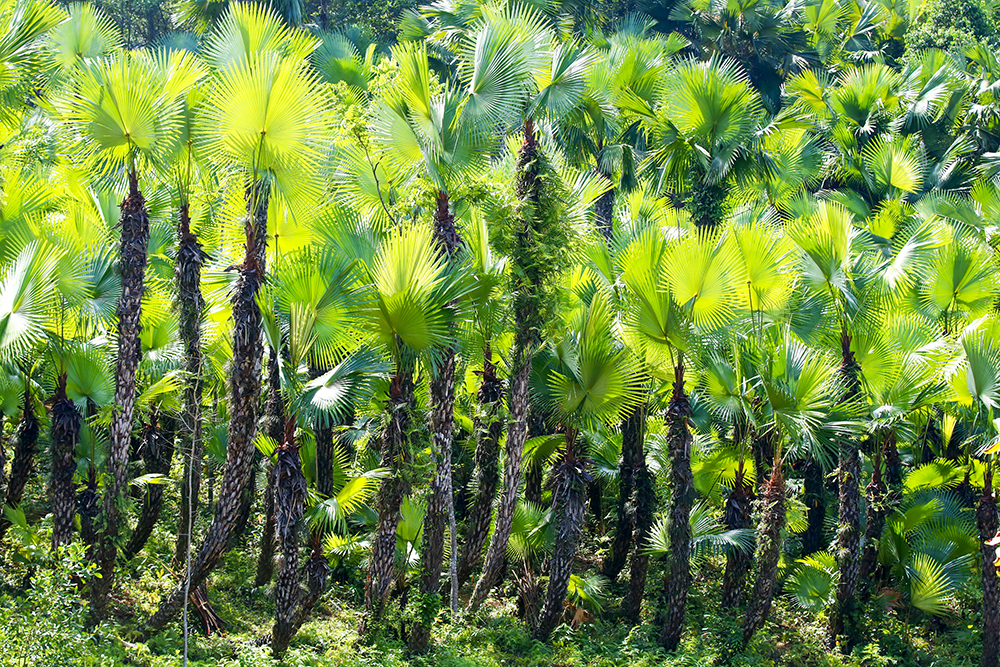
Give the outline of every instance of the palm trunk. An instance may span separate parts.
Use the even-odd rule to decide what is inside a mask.
[[[984,544],[998,533],[997,502],[992,490],[993,466],[991,461],[987,461],[983,492],[980,497],[977,509],[977,524],[979,531],[982,562],[982,587],[983,593],[982,624],[983,648],[979,667],[997,667],[1000,662],[1000,577],[1000,571],[995,564],[996,549]]]
[[[544,323],[539,322],[539,290],[544,279],[543,266],[530,266],[523,276],[514,275],[514,290],[515,339],[510,401],[510,419],[505,450],[504,488],[497,511],[494,530],[488,549],[482,573],[476,585],[467,609],[473,613],[480,607],[495,584],[504,565],[521,478],[521,463],[527,430],[528,410],[528,388],[534,350],[539,344],[539,331]],[[516,234],[512,256],[516,260],[534,248],[535,241],[533,233],[535,222],[531,214],[544,186],[540,173],[541,148],[536,138],[532,119],[526,119],[524,129],[524,142],[518,155],[516,192],[519,199],[527,203],[528,214],[521,220],[521,227]]]
[[[614,582],[627,562],[634,529],[634,519],[632,509],[632,494],[634,486],[633,480],[635,471],[634,463],[636,447],[642,447],[637,439],[642,435],[644,428],[645,411],[644,407],[637,407],[622,423],[622,450],[618,482],[618,501],[614,533],[610,550],[602,565],[602,575]]]
[[[666,607],[659,642],[668,651],[676,651],[683,633],[687,596],[691,578],[690,569],[691,536],[690,519],[694,496],[690,454],[692,439],[688,425],[692,412],[684,387],[684,367],[682,362],[676,366],[673,393],[667,412],[668,439],[671,462],[672,494],[668,519],[668,530],[670,542],[670,551],[665,591]]]
[[[807,555],[823,549],[823,533],[826,509],[823,499],[823,473],[822,466],[810,456],[805,460],[804,471],[804,500],[807,507],[807,528],[802,538],[802,554]]]
[[[721,608],[728,612],[736,612],[741,604],[749,570],[752,564],[752,555],[742,550],[730,549],[727,554],[721,596]],[[736,475],[733,489],[727,497],[723,518],[726,528],[731,530],[752,528],[751,504],[754,496],[752,486],[745,480],[742,459]]]
[[[586,484],[592,480],[585,467],[584,462],[575,457],[574,447],[577,436],[575,429],[567,429],[567,452],[557,472],[557,480],[553,495],[553,515],[559,519],[555,535],[555,544],[549,565],[549,581],[543,609],[533,637],[543,641],[547,640],[562,618],[572,568],[582,531],[585,506],[584,500]]]
[[[261,341],[261,316],[255,297],[266,273],[265,253],[267,238],[267,185],[261,181],[248,188],[248,216],[246,222],[246,251],[233,297],[233,353],[230,373],[229,432],[226,462],[214,517],[197,556],[192,562],[189,576],[191,590],[196,589],[205,579],[224,554],[237,521],[242,496],[249,481],[256,450],[253,442],[256,431],[263,349]],[[185,585],[183,580],[162,603],[148,623],[150,630],[160,630],[177,612],[183,604]]]
[[[773,599],[777,583],[778,567],[782,546],[781,530],[784,528],[786,515],[785,504],[785,490],[781,460],[775,459],[768,482],[763,489],[760,512],[760,526],[758,531],[756,555],[757,571],[749,602],[744,626],[743,641],[744,648],[749,643],[753,636],[766,622]]]
[[[283,656],[296,629],[296,622],[299,603],[299,543],[297,527],[303,515],[308,486],[302,470],[297,444],[294,439],[295,431],[295,419],[289,419],[285,427],[284,441],[277,453],[277,459],[274,467],[276,534],[281,546],[282,560],[275,587],[276,610],[275,622],[272,633],[272,651],[276,660]]]
[[[174,445],[174,431],[169,425],[165,428],[160,425],[159,416],[154,413],[150,417],[144,445],[143,457],[147,474],[154,473],[164,475],[169,474]],[[146,484],[140,516],[135,529],[123,553],[124,560],[129,561],[142,550],[150,536],[159,517],[163,504],[164,484]]]
[[[622,603],[623,617],[632,625],[638,624],[640,618],[642,601],[644,597],[648,572],[649,554],[645,547],[655,519],[656,495],[653,477],[647,466],[644,444],[648,403],[643,403],[639,409],[641,416],[637,416],[635,426],[637,430],[632,462],[634,486],[634,531],[632,540],[634,547],[631,554],[628,592]]]
[[[878,544],[883,530],[887,513],[887,488],[882,476],[881,464],[883,457],[884,446],[876,451],[873,469],[872,480],[866,488],[866,514],[865,529],[861,561],[858,574],[858,581],[862,582],[863,592],[866,597],[872,592],[872,583],[869,579],[875,568],[877,561]]]
[[[177,307],[181,340],[184,344],[184,406],[181,418],[181,449],[184,459],[184,478],[181,483],[181,496],[180,517],[177,527],[177,542],[174,548],[174,565],[178,566],[186,560],[192,539],[193,524],[198,514],[198,497],[201,490],[202,442],[201,398],[202,388],[201,320],[205,302],[201,295],[201,267],[206,257],[196,236],[192,232],[188,204],[181,204],[177,235],[177,260],[174,264],[174,276],[177,286]]]
[[[184,467],[181,491],[180,514],[173,560],[176,567],[185,561],[192,539],[193,524],[197,516],[201,481],[203,449],[201,407],[203,381],[202,375],[201,324],[204,305],[200,287],[202,265],[206,257],[197,238],[191,231],[188,204],[180,206],[177,258],[175,264],[175,272],[180,336],[184,346],[184,368],[186,373],[180,433]]]
[[[613,216],[615,200],[615,190],[612,188],[602,194],[595,203],[595,219],[598,229],[607,242],[612,241],[613,229]],[[607,174],[600,174],[607,178]]]
[[[840,445],[838,474],[839,494],[839,508],[836,556],[840,575],[838,584],[836,608],[830,617],[829,630],[829,640],[831,647],[836,645],[837,638],[843,631],[847,634],[846,648],[848,652],[856,639],[858,606],[855,596],[860,568],[861,545],[860,540],[860,488],[859,483],[861,468],[860,454],[857,443],[853,438],[847,437],[841,440]],[[853,400],[859,394],[858,367],[850,348],[851,338],[845,331],[842,335],[842,363],[841,372],[848,385],[843,401]]]
[[[452,459],[451,455],[455,390],[455,352],[451,349],[442,361],[431,384],[431,402],[430,427],[432,442],[431,452],[436,464],[424,521],[421,584],[421,596],[438,596],[443,561],[446,526],[453,510],[452,477]],[[449,207],[448,196],[439,190],[434,219],[434,238],[439,255],[451,260],[460,242]],[[437,608],[437,604],[424,604],[425,612],[417,616],[409,637],[409,649],[415,653],[424,653],[428,648],[432,618],[430,611]],[[458,555],[452,550],[452,559]]]
[[[110,445],[107,462],[108,472],[103,504],[104,526],[99,545],[100,577],[93,580],[91,600],[93,613],[96,618],[105,618],[107,608],[108,596],[113,585],[124,492],[128,489],[128,461],[132,430],[136,388],[136,375],[142,354],[140,337],[141,303],[144,292],[144,276],[147,264],[147,249],[149,238],[149,221],[143,197],[139,191],[136,174],[131,173],[129,194],[122,203],[120,220],[121,236],[120,260],[122,289],[118,305],[118,354],[116,368],[116,386],[110,433]]]
[[[360,637],[366,637],[371,627],[381,616],[395,572],[396,536],[403,496],[409,491],[402,468],[409,461],[408,435],[411,428],[412,412],[415,406],[413,375],[415,366],[414,355],[397,340],[400,350],[400,357],[397,361],[397,372],[390,384],[387,411],[388,420],[383,435],[381,465],[391,470],[391,475],[381,482],[376,501],[379,517],[372,543],[372,553],[366,578],[365,599],[365,610],[359,630]]]
[[[29,478],[32,470],[39,432],[39,424],[29,392],[30,379],[25,378],[26,385],[22,415],[21,419],[14,433],[14,453],[4,503],[6,507],[14,508],[20,504]],[[0,519],[0,541],[10,526],[5,514]]]
[[[51,425],[50,434],[52,453],[52,496],[53,518],[52,549],[71,543],[76,510],[75,503],[76,495],[73,480],[76,469],[75,452],[82,421],[81,415],[73,402],[68,399],[66,393],[66,373],[58,376],[56,392],[51,410]]]
[[[274,567],[276,510],[275,499],[275,468],[272,464],[268,472],[264,511],[265,520],[260,543],[260,551],[256,570],[255,587],[265,586],[272,579]],[[283,408],[280,392],[280,375],[276,352],[273,348],[269,348],[268,365],[268,394],[265,404],[265,414],[260,426],[268,436],[277,443],[281,443],[283,436]],[[317,456],[319,456],[319,443],[317,437]]]
[[[493,502],[499,480],[498,462],[500,438],[502,434],[503,424],[499,417],[502,406],[503,383],[496,375],[496,369],[492,361],[492,350],[488,344],[484,351],[484,370],[478,396],[479,402],[485,414],[483,421],[477,420],[476,431],[478,438],[475,456],[476,495],[466,523],[467,527],[464,547],[458,572],[458,585],[464,585],[481,561],[491,522]]]

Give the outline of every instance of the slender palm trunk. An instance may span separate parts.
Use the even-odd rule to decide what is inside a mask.
[[[401,342],[396,341],[400,348],[400,357],[397,361],[397,372],[390,382],[387,410],[387,421],[382,440],[381,466],[392,470],[390,476],[381,482],[376,501],[379,517],[372,543],[372,553],[366,578],[365,601],[365,611],[359,629],[359,636],[366,637],[374,624],[381,616],[395,572],[396,535],[403,497],[409,491],[403,469],[409,459],[408,440],[415,401],[413,377],[415,362],[412,352],[406,349]]]
[[[26,387],[22,415],[14,434],[14,453],[4,503],[6,507],[13,508],[20,504],[32,470],[39,432],[39,424],[29,392],[28,387],[30,380],[26,378]],[[2,539],[10,525],[5,515],[0,518],[0,541]]]
[[[276,470],[273,464],[268,470],[264,512],[265,520],[260,542],[260,549],[255,578],[255,586],[260,587],[269,583],[273,575],[274,568],[276,513],[275,491],[277,487],[275,478]],[[260,426],[268,436],[277,443],[283,442],[283,408],[280,392],[280,375],[276,352],[273,348],[269,348],[268,365],[268,393],[265,405],[265,414]],[[317,438],[317,456],[319,456],[319,444]]]
[[[641,446],[637,439],[642,435],[644,424],[639,423],[645,419],[645,408],[639,405],[622,423],[622,450],[618,481],[618,501],[615,526],[610,550],[602,565],[602,575],[612,581],[616,580],[627,562],[634,529],[634,510],[632,500],[635,468],[634,463],[636,448]]]
[[[567,429],[567,450],[563,461],[556,472],[557,480],[553,495],[552,513],[558,520],[555,536],[555,544],[549,565],[549,581],[543,609],[534,633],[535,638],[543,641],[547,640],[562,618],[573,563],[582,533],[585,505],[584,501],[586,485],[592,480],[587,472],[583,461],[577,458],[574,451],[578,433],[573,429]]]
[[[613,232],[613,214],[615,199],[615,189],[610,189],[599,197],[595,204],[595,216],[597,225],[599,230],[607,241],[611,240]]]
[[[728,612],[735,612],[740,606],[753,558],[751,554],[737,549],[730,549],[727,554],[721,596],[721,608]],[[723,517],[726,528],[731,530],[752,528],[752,510],[751,505],[754,496],[752,487],[745,479],[743,462],[741,458],[732,490],[727,497]]]
[[[191,540],[194,521],[197,515],[201,479],[203,450],[201,406],[203,382],[202,377],[201,325],[204,305],[200,287],[202,265],[206,256],[197,238],[191,231],[188,204],[180,206],[178,233],[178,246],[175,270],[180,337],[184,346],[184,367],[185,373],[184,400],[180,427],[181,449],[184,462],[179,521],[173,560],[176,567],[184,562]]]
[[[276,534],[281,546],[282,560],[275,587],[276,611],[275,622],[272,633],[272,651],[275,658],[279,659],[283,656],[296,629],[297,613],[300,601],[299,590],[299,542],[297,526],[303,515],[307,493],[307,484],[302,469],[297,445],[295,441],[295,419],[288,419],[284,431],[284,440],[277,453],[277,459],[274,467]]]
[[[773,600],[777,583],[778,567],[782,546],[781,530],[784,528],[786,515],[785,504],[785,488],[781,460],[775,459],[769,479],[762,492],[756,554],[757,568],[754,585],[750,597],[744,625],[743,643],[746,647],[754,635],[765,624]]]
[[[476,494],[466,522],[467,528],[458,573],[459,585],[464,585],[481,561],[492,517],[493,503],[499,481],[499,447],[503,426],[501,418],[503,383],[496,375],[496,368],[492,362],[492,350],[488,344],[484,351],[484,370],[477,398],[484,412],[482,420],[477,419],[476,430],[478,438],[475,456]]]
[[[863,592],[866,597],[872,592],[872,586],[869,579],[875,568],[877,561],[878,544],[885,524],[888,491],[881,472],[884,446],[876,451],[871,482],[866,488],[866,514],[865,529],[861,561],[858,574],[858,579],[863,588]]]
[[[836,608],[830,616],[829,631],[829,640],[831,647],[836,645],[837,637],[842,633],[846,633],[848,651],[856,638],[858,605],[855,597],[860,569],[861,544],[860,535],[860,485],[861,461],[857,442],[851,437],[844,437],[840,443],[838,474],[839,492],[839,505],[838,528],[836,543],[836,557],[840,574],[838,583]],[[843,399],[845,401],[853,400],[860,391],[858,365],[850,348],[851,338],[845,331],[842,335],[842,363],[841,372],[847,383],[848,388]]]
[[[50,435],[52,454],[52,477],[51,481],[53,516],[52,549],[71,543],[74,524],[76,495],[73,480],[76,469],[75,452],[82,421],[80,413],[73,402],[69,400],[66,394],[66,374],[61,374],[57,379],[57,386],[51,411],[51,422]]]
[[[505,452],[504,488],[497,511],[494,530],[488,549],[482,573],[468,604],[468,610],[474,612],[480,607],[497,581],[505,562],[521,478],[521,465],[529,415],[528,390],[533,354],[539,342],[540,318],[538,310],[538,291],[544,278],[541,267],[530,267],[525,277],[515,277],[514,291],[515,340],[509,403],[510,415]],[[517,197],[528,204],[536,204],[544,186],[540,174],[541,147],[537,141],[532,120],[526,119],[524,129],[524,140],[518,156]],[[533,234],[534,220],[529,212],[521,222],[521,227],[515,236],[515,248],[512,254],[515,260],[521,256],[519,249],[531,249],[535,242]]]
[[[694,498],[693,477],[691,466],[691,447],[692,439],[688,424],[692,412],[684,387],[684,367],[682,362],[676,366],[672,397],[667,410],[668,441],[671,463],[671,487],[672,493],[668,518],[668,531],[670,542],[670,550],[665,591],[666,608],[660,635],[660,644],[668,651],[676,651],[683,633],[687,598],[691,580],[690,569],[691,535],[690,518]]]
[[[807,509],[807,529],[802,537],[802,555],[807,555],[823,549],[823,533],[826,511],[826,507],[823,501],[823,473],[822,466],[810,455],[805,461],[804,468],[804,499]]]
[[[438,595],[444,552],[445,530],[453,511],[452,474],[452,459],[451,455],[455,393],[455,350],[448,351],[438,367],[436,376],[431,383],[431,402],[430,427],[432,442],[431,452],[435,463],[435,474],[431,484],[424,524],[421,583],[421,595],[426,596]],[[439,191],[434,216],[434,238],[439,255],[451,262],[460,242],[446,192]],[[415,653],[424,653],[428,648],[432,618],[428,612],[417,616],[409,637],[409,649]],[[438,605],[425,605],[424,609],[435,610]],[[452,559],[458,558],[452,549]]]
[[[230,373],[229,432],[226,462],[214,517],[196,558],[192,562],[189,575],[190,590],[196,589],[205,579],[224,554],[237,521],[242,496],[249,481],[256,450],[253,441],[256,432],[263,349],[261,339],[261,316],[255,297],[266,273],[265,252],[267,240],[267,208],[268,192],[266,183],[258,182],[248,188],[248,216],[246,220],[246,250],[233,296],[233,355]],[[152,630],[160,629],[180,610],[185,594],[185,582],[181,581],[178,586],[162,603],[147,625]]]
[[[649,555],[645,547],[655,519],[655,510],[657,501],[653,477],[647,465],[644,444],[648,403],[643,403],[639,409],[641,416],[637,416],[634,426],[637,430],[632,462],[634,486],[634,518],[633,547],[630,559],[629,584],[627,593],[622,604],[623,617],[632,625],[638,624],[640,618],[642,601],[644,597],[648,573]]]
[[[104,527],[99,546],[100,576],[92,581],[92,610],[95,618],[104,618],[106,614],[108,597],[114,582],[114,573],[117,554],[117,543],[121,529],[121,511],[124,500],[123,495],[128,487],[127,470],[132,431],[136,388],[136,375],[142,354],[140,338],[141,303],[144,292],[144,276],[147,264],[147,249],[149,238],[149,221],[143,196],[138,189],[137,176],[131,173],[129,194],[122,203],[120,220],[121,238],[120,260],[122,289],[118,305],[118,354],[116,368],[116,385],[110,433],[110,444],[107,462],[108,474],[103,503]]]
[[[150,417],[143,448],[143,456],[146,474],[168,475],[174,448],[174,430],[170,417],[161,417],[154,412]],[[129,561],[142,550],[151,535],[160,514],[163,504],[164,484],[147,484],[144,493],[143,502],[139,519],[128,543],[123,552],[123,559]]]
[[[982,624],[983,648],[979,667],[997,667],[1000,662],[1000,571],[995,564],[996,548],[988,546],[984,543],[998,534],[997,502],[993,491],[993,462],[987,461],[983,492],[980,497],[977,509],[977,524],[979,531],[982,562],[982,587],[983,593]]]

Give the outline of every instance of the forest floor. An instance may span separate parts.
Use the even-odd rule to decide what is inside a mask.
[[[206,638],[198,615],[191,609],[189,657],[191,666],[259,667],[283,664],[296,666],[394,667],[439,665],[443,667],[591,667],[732,665],[742,667],[979,667],[978,613],[967,612],[945,620],[919,623],[872,605],[863,622],[866,637],[847,655],[825,647],[825,618],[799,608],[793,599],[782,595],[775,600],[768,623],[745,651],[739,649],[741,619],[717,615],[719,571],[701,568],[689,597],[688,633],[679,652],[668,655],[656,645],[657,630],[648,618],[636,629],[617,622],[612,609],[572,630],[561,626],[548,645],[534,640],[516,615],[512,592],[500,603],[498,594],[478,616],[453,624],[443,617],[435,630],[432,653],[419,657],[408,656],[403,641],[394,638],[401,623],[386,622],[381,638],[372,645],[355,646],[362,596],[357,568],[334,569],[328,590],[309,621],[296,636],[283,663],[272,660],[269,647],[256,647],[255,640],[269,634],[274,610],[271,587],[254,588],[255,552],[252,539],[230,551],[211,579],[210,602],[226,624],[226,633]],[[179,622],[142,644],[128,640],[138,622],[149,616],[174,579],[164,566],[169,560],[169,533],[164,529],[132,564],[131,579],[121,582],[112,608],[117,617],[94,638],[100,645],[84,664],[165,667],[182,666],[182,634]],[[618,591],[612,588],[607,599],[615,601]],[[973,601],[959,607],[972,610]]]

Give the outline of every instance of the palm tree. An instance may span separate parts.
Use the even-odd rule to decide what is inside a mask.
[[[199,586],[222,557],[238,524],[240,505],[255,457],[254,444],[262,356],[261,313],[255,299],[265,275],[268,213],[268,204],[272,191],[294,209],[306,204],[316,184],[311,177],[324,131],[320,122],[323,102],[315,80],[303,60],[313,45],[302,33],[289,31],[271,11],[256,5],[234,5],[211,37],[207,48],[208,60],[219,69],[213,87],[207,98],[200,123],[207,138],[207,158],[223,165],[236,165],[245,191],[244,252],[232,298],[234,325],[232,367],[230,371],[229,439],[219,499],[211,526],[184,580],[162,603],[147,625],[153,630],[160,629],[178,611],[185,597],[185,590]]]
[[[372,287],[372,303],[365,308],[366,321],[392,364],[393,370],[389,383],[381,453],[381,466],[391,470],[391,475],[381,482],[376,501],[379,514],[366,581],[365,614],[358,632],[363,638],[379,618],[394,577],[397,527],[400,519],[400,508],[409,486],[407,468],[415,447],[412,423],[415,411],[415,374],[419,354],[429,354],[433,362],[440,362],[451,346],[450,325],[456,316],[455,305],[468,288],[466,280],[456,273],[456,267],[439,254],[429,231],[420,227],[395,228],[379,243],[376,251],[360,257],[360,267],[364,282]],[[435,611],[436,605],[428,604],[423,608]],[[423,618],[422,623],[429,626],[431,618]]]
[[[556,520],[555,545],[549,564],[549,582],[544,605],[533,635],[545,641],[562,618],[572,567],[583,526],[585,487],[590,480],[586,458],[581,455],[580,429],[602,423],[615,423],[640,403],[642,395],[641,371],[633,356],[614,341],[611,332],[611,310],[605,297],[597,293],[589,304],[584,304],[572,325],[559,353],[566,359],[551,371],[547,379],[550,399],[566,434],[564,453],[556,468],[552,498],[552,513]]]
[[[534,86],[517,93],[517,106],[523,110],[523,142],[517,153],[514,188],[518,201],[518,221],[505,230],[497,246],[518,263],[512,273],[511,291],[514,295],[514,347],[510,369],[509,424],[505,451],[506,459],[503,490],[482,572],[468,604],[468,611],[476,611],[496,583],[505,559],[521,476],[521,462],[527,431],[529,405],[528,390],[533,357],[541,342],[540,334],[550,313],[552,280],[566,261],[569,236],[560,219],[564,216],[564,201],[547,185],[556,179],[537,135],[535,118],[548,113],[557,116],[575,105],[583,88],[583,74],[591,53],[576,44],[562,44],[540,28],[542,18],[527,10],[522,14],[514,13],[497,22],[494,39],[517,46],[509,61],[526,73],[536,73]],[[470,104],[476,105],[487,119],[494,119],[482,110],[496,104],[484,94],[486,77],[484,73],[470,82]],[[487,23],[482,32],[489,34],[494,24]],[[493,122],[505,120],[502,115]]]
[[[175,100],[188,86],[189,56],[178,54],[158,60],[143,54],[118,53],[108,59],[77,69],[73,86],[65,101],[65,118],[69,129],[79,143],[81,156],[93,167],[97,178],[126,175],[128,192],[121,205],[120,271],[122,288],[118,308],[118,345],[115,397],[108,462],[108,484],[104,496],[105,528],[101,538],[100,554],[101,576],[92,585],[93,611],[98,618],[105,615],[108,594],[112,585],[120,526],[122,495],[127,486],[127,461],[132,429],[136,375],[142,352],[139,337],[150,222],[139,186],[140,170],[159,161],[167,144],[178,130]]]
[[[81,415],[74,402],[69,399],[66,392],[67,374],[62,372],[57,378],[57,384],[51,411],[50,437],[52,452],[52,494],[53,520],[52,547],[56,548],[71,543],[74,524],[76,493],[73,480],[76,470],[76,450],[82,419]]]

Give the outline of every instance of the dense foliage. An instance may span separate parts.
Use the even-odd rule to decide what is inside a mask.
[[[1000,540],[994,458],[1000,447],[1000,121],[997,7],[987,1],[893,3],[880,0],[577,1],[226,2],[53,4],[48,0],[0,1],[0,664],[607,665],[997,665],[1000,658]]]

